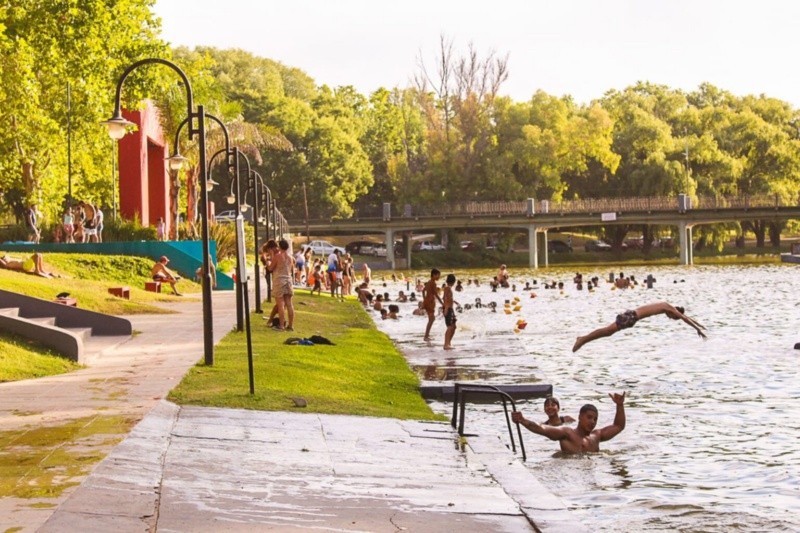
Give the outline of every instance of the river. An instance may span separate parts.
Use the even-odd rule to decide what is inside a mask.
[[[574,270],[511,271],[518,290],[500,289],[494,294],[488,284],[494,271],[455,271],[465,288],[455,296],[460,304],[497,302],[497,312],[474,308],[459,313],[453,352],[441,349],[445,326],[440,315],[433,328],[434,344],[422,342],[425,318],[410,315],[415,303],[401,304],[401,320],[377,320],[378,326],[393,338],[424,382],[479,380],[491,384],[551,383],[561,402],[561,413],[577,418],[580,405],[591,402],[599,408],[598,428],[612,423],[615,411],[608,392],[626,391],[627,428],[613,440],[601,444],[601,453],[566,457],[557,452],[559,444],[523,430],[529,467],[541,481],[568,504],[578,519],[593,531],[800,531],[800,351],[792,349],[800,339],[800,271],[795,265],[756,266],[630,267],[625,271],[641,282],[651,273],[656,279],[653,288],[613,289],[607,280],[611,267],[583,270],[585,280],[597,275],[602,281],[596,291],[578,290],[572,282]],[[691,327],[662,315],[643,319],[633,328],[590,343],[574,354],[571,350],[575,337],[612,322],[618,312],[661,300],[686,307],[686,313],[707,327],[709,339],[704,342]],[[467,432],[506,434],[501,406],[469,406]],[[536,421],[545,420],[541,399],[521,403],[520,409]],[[406,283],[387,281],[385,289],[393,300]],[[564,290],[540,288],[545,279],[565,282]],[[433,403],[434,410],[450,415],[451,404]],[[536,279],[535,297],[520,288]],[[505,299],[521,309],[504,314]],[[513,331],[519,319],[529,323],[523,331]],[[466,279],[481,279],[481,286],[467,285]]]

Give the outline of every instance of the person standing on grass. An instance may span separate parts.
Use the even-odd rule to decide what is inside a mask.
[[[443,305],[443,301],[438,294],[438,282],[441,274],[438,269],[434,268],[431,271],[431,277],[428,282],[424,285],[422,292],[423,300],[422,304],[428,317],[424,338],[425,341],[430,341],[430,331],[435,319],[436,301]]]
[[[456,282],[456,276],[453,274],[448,274],[446,281],[446,285],[443,292],[443,307],[445,323],[447,328],[445,333],[444,344],[444,350],[453,350],[451,343],[456,329],[456,316],[454,306],[455,302],[453,292],[453,286]]]
[[[270,256],[270,268],[273,275],[273,295],[276,299],[277,313],[279,320],[279,325],[272,328],[278,331],[293,331],[294,310],[292,301],[293,291],[294,258],[291,252],[289,242],[281,238],[278,244],[273,239],[267,242],[266,249]],[[289,322],[284,322],[286,316]]]
[[[328,257],[328,277],[331,295],[332,298],[335,298],[338,287],[340,264],[340,257],[339,259],[340,252],[337,247]]]

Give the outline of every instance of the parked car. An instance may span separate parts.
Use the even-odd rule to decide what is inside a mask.
[[[370,241],[355,241],[348,243],[345,247],[345,251],[353,255],[373,255],[373,250],[375,243]]]
[[[611,251],[612,249],[611,245],[610,245],[604,241],[598,239],[596,240],[587,240],[584,245],[585,250],[586,252],[601,251]]]
[[[419,251],[439,251],[446,250],[444,246],[440,244],[434,243],[430,241],[421,241],[419,244]]]
[[[548,253],[568,253],[573,251],[573,248],[566,242],[559,240],[548,240]]]
[[[233,222],[236,218],[236,214],[235,210],[227,210],[219,213],[215,214],[214,218],[216,222],[221,223]]]
[[[473,251],[477,250],[477,245],[472,241],[470,240],[460,241],[460,246],[461,250],[466,251]]]
[[[337,247],[331,243],[327,241],[321,240],[314,240],[309,243],[306,247],[310,247],[313,253],[319,255],[327,256],[331,254]]]
[[[377,244],[373,246],[373,251],[372,255],[376,256],[377,257],[387,257],[387,249],[385,244]]]

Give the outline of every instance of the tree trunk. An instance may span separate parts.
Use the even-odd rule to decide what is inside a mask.
[[[782,224],[778,222],[773,222],[769,224],[769,234],[771,245],[775,248],[779,248],[781,239]]]

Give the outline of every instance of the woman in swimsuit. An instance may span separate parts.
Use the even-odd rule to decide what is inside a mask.
[[[550,396],[546,398],[544,402],[544,410],[548,417],[548,420],[541,425],[559,426],[561,425],[575,422],[574,418],[568,415],[564,416],[559,416],[560,406],[558,398]]]
[[[675,307],[665,302],[659,302],[639,307],[634,310],[628,310],[618,315],[615,321],[609,325],[595,330],[584,336],[578,336],[572,350],[574,353],[581,348],[584,344],[597,339],[610,336],[623,329],[627,329],[633,327],[638,320],[658,314],[665,314],[670,318],[674,320],[680,319],[692,327],[697,331],[698,335],[705,339],[707,335],[702,331],[706,328],[691,318],[684,314],[684,308],[680,307]]]

